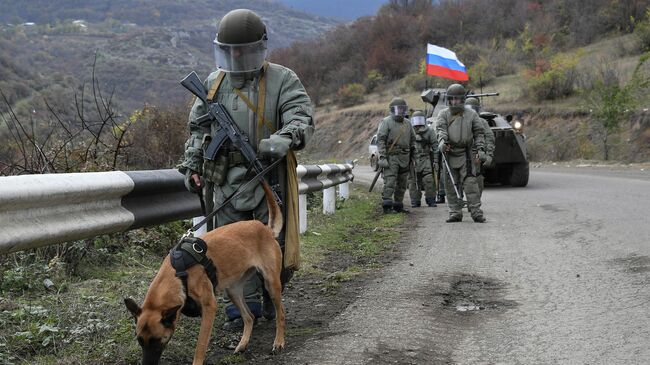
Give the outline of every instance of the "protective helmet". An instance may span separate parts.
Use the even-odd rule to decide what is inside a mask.
[[[400,98],[393,98],[390,103],[389,106],[390,113],[396,116],[400,116],[403,117],[407,114],[408,108],[407,104],[404,99]]]
[[[447,104],[452,112],[460,112],[464,109],[464,105],[466,94],[466,90],[462,85],[458,84],[453,84],[448,87],[446,94],[446,99]]]
[[[466,106],[470,106],[473,109],[478,113],[479,113],[481,108],[479,99],[474,97],[470,97],[465,100],[465,104]]]
[[[420,110],[416,110],[411,116],[410,120],[413,127],[421,126],[425,126],[426,124],[426,119],[424,113]]]
[[[251,72],[259,70],[262,67],[267,54],[267,43],[268,39],[267,34],[266,27],[259,15],[252,11],[247,9],[238,9],[229,12],[220,21],[216,37],[213,42],[214,46],[215,58],[217,67],[226,72]]]

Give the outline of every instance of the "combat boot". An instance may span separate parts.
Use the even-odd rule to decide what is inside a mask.
[[[425,197],[426,204],[430,207],[435,207],[437,206],[435,197],[427,197],[426,199]]]
[[[452,215],[445,221],[448,223],[461,222],[462,220],[462,215]]]
[[[383,213],[385,214],[389,214],[393,212],[393,201],[391,200],[383,200],[382,203]]]
[[[268,292],[264,287],[263,290],[262,314],[263,317],[268,320],[272,320],[276,318],[276,313],[274,305],[272,300]]]
[[[486,222],[486,218],[484,216],[480,215],[481,216],[472,217],[473,221],[477,223],[484,223]]]
[[[416,208],[421,207],[421,202],[418,200],[412,199],[411,202],[411,206],[412,208]]]
[[[445,204],[445,195],[438,195],[436,202],[436,203],[441,204]]]
[[[403,203],[399,202],[393,202],[393,209],[395,212],[402,213],[410,213],[410,211],[405,209],[404,210]]]

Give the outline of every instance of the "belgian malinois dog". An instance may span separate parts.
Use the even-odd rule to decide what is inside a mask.
[[[218,286],[215,291],[203,265],[195,265],[187,269],[187,284],[186,291],[171,262],[170,255],[166,257],[151,284],[141,307],[133,300],[129,298],[124,299],[126,307],[135,318],[137,339],[143,351],[142,363],[146,365],[158,364],[162,353],[173,334],[181,313],[202,317],[198,341],[194,356],[193,365],[200,365],[204,363],[214,321],[217,310],[217,293],[225,290],[240,312],[244,323],[243,333],[235,353],[243,351],[248,346],[254,319],[243,298],[243,288],[246,281],[254,275],[262,275],[266,289],[274,305],[276,316],[276,332],[273,347],[274,352],[284,349],[285,313],[281,297],[281,286],[282,252],[276,240],[283,226],[283,219],[281,211],[272,194],[270,187],[263,183],[269,214],[267,226],[257,220],[242,221],[223,226],[209,232],[201,237],[207,245],[207,256],[216,266]]]

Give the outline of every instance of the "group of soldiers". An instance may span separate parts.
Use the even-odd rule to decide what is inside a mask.
[[[464,196],[468,210],[474,222],[483,223],[487,221],[481,208],[481,198],[483,187],[483,169],[492,166],[495,142],[494,135],[486,121],[479,117],[480,103],[477,98],[466,98],[467,92],[461,84],[452,84],[446,91],[447,106],[429,124],[423,111],[417,110],[408,115],[408,105],[402,98],[394,98],[389,105],[390,114],[380,122],[377,133],[378,165],[383,174],[384,186],[382,193],[382,206],[384,213],[401,212],[408,213],[403,204],[404,195],[408,185],[412,208],[421,207],[423,190],[427,206],[436,207],[438,203],[444,203],[446,195],[449,211],[449,217],[446,222],[461,222],[463,214]]]

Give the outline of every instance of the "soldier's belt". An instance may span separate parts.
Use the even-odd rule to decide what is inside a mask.
[[[406,154],[410,153],[410,149],[398,149],[388,152],[388,155],[399,155]]]

